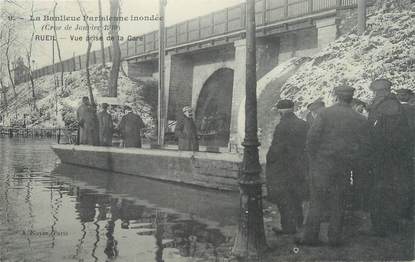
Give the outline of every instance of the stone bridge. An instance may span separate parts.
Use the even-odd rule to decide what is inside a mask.
[[[221,10],[210,14],[185,21],[166,28],[165,36],[166,44],[165,73],[166,101],[168,101],[168,120],[175,120],[184,105],[191,105],[195,110],[196,123],[199,127],[211,123],[208,119],[215,119],[216,130],[220,129],[220,134],[210,136],[208,131],[204,137],[220,146],[227,146],[230,140],[238,141],[238,114],[240,105],[244,98],[245,86],[245,3]],[[317,52],[356,24],[356,0],[256,0],[257,44],[257,79],[259,80],[279,64],[293,57],[309,56]],[[122,43],[121,47],[124,64],[128,64],[128,75],[135,79],[158,78],[158,30]],[[62,61],[62,67],[64,71],[78,70],[85,66],[86,55]],[[53,67],[49,66],[34,71],[33,76],[38,77],[53,72]],[[101,63],[100,49],[91,53],[91,64]],[[111,55],[111,51],[109,46],[105,51],[108,62]],[[55,72],[61,71],[61,65],[55,64]],[[19,77],[25,82],[29,78],[24,75]]]

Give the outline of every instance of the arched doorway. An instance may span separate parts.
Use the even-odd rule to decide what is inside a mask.
[[[205,82],[202,88],[197,102],[195,115],[196,117],[196,124],[201,137],[200,144],[208,146],[227,146],[229,141],[231,114],[234,71],[229,68],[221,68],[213,73]]]

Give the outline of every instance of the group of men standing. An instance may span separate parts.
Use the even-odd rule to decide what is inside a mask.
[[[328,220],[329,224],[328,237],[330,245],[337,246],[343,243],[342,233],[345,207],[345,196],[352,182],[360,189],[356,193],[368,204],[358,207],[370,212],[373,233],[381,237],[399,231],[400,221],[412,219],[413,185],[414,172],[413,167],[415,123],[415,106],[408,104],[411,97],[411,90],[398,90],[398,97],[391,92],[392,83],[384,78],[372,82],[370,88],[374,93],[374,101],[368,106],[353,98],[354,88],[347,86],[338,86],[334,92],[337,100],[334,105],[326,108],[323,101],[317,101],[309,106],[310,113],[307,117],[307,122],[300,119],[294,114],[294,103],[290,100],[280,100],[276,106],[282,119],[275,129],[273,140],[267,155],[266,174],[269,200],[277,205],[281,215],[281,231],[274,229],[275,233],[293,234],[303,228],[301,237],[295,239],[298,245],[321,245],[319,238],[320,224]],[[303,219],[302,203],[308,199],[310,202],[307,218]]]
[[[99,146],[112,146],[112,141],[114,129],[113,119],[108,110],[109,105],[106,103],[101,104],[101,111],[97,114],[95,105],[91,104],[88,97],[82,97],[82,103],[77,111],[77,118],[79,125],[79,144]],[[141,118],[138,114],[133,113],[132,108],[128,106],[124,107],[125,114],[122,118],[118,127],[122,142],[122,147],[141,147],[141,131],[145,126]]]
[[[112,141],[114,129],[113,119],[108,110],[109,105],[106,102],[101,105],[101,110],[97,115],[96,110],[96,106],[91,104],[88,97],[83,97],[81,104],[77,111],[77,118],[79,125],[79,144],[99,146],[112,146]],[[177,122],[175,129],[175,134],[178,139],[178,149],[185,151],[199,151],[199,146],[197,129],[193,119],[193,111],[191,107],[185,106],[182,110],[182,115]],[[125,106],[124,108],[125,114],[122,118],[118,127],[123,147],[135,147],[142,148],[141,137],[141,130],[146,126],[139,115],[134,113],[131,107]]]

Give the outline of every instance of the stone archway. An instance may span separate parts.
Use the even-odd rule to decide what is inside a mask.
[[[200,144],[210,146],[227,146],[229,141],[233,88],[234,70],[229,68],[221,68],[214,72],[204,83],[198,98],[196,106],[195,118],[198,131],[201,137]]]

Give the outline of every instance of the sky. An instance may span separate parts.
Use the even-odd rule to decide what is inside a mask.
[[[234,5],[240,4],[244,0],[167,0],[165,20],[167,26],[216,11]],[[87,41],[73,41],[69,35],[83,36],[85,39],[85,31],[63,30],[58,30],[58,36],[63,60],[76,55],[85,54],[87,46]],[[158,16],[158,0],[121,0],[121,16],[149,16],[153,15]],[[133,35],[137,36],[158,29],[158,21],[142,21],[130,22],[121,22],[120,27],[120,35],[124,36]],[[40,17],[42,21],[35,21],[36,33],[38,35],[53,34],[53,30],[42,30],[42,26],[46,24],[52,25],[52,21],[44,21],[43,15],[52,15],[51,11],[55,1],[47,0],[34,0],[35,15]],[[52,63],[52,42],[35,40],[33,52],[33,60],[36,60],[35,69]],[[56,0],[57,4],[56,15],[76,16],[80,16],[79,6],[76,0]],[[98,0],[82,0],[82,4],[87,11],[88,15],[94,16],[98,16]],[[26,11],[24,18],[29,22],[31,0],[20,0]],[[103,16],[109,15],[109,0],[101,0],[103,7]],[[63,27],[68,23],[74,28],[77,24],[84,26],[84,21],[78,22],[57,22],[57,25]],[[99,49],[100,45],[99,41],[94,41],[93,50]],[[25,34],[30,36],[31,27],[27,25]]]

